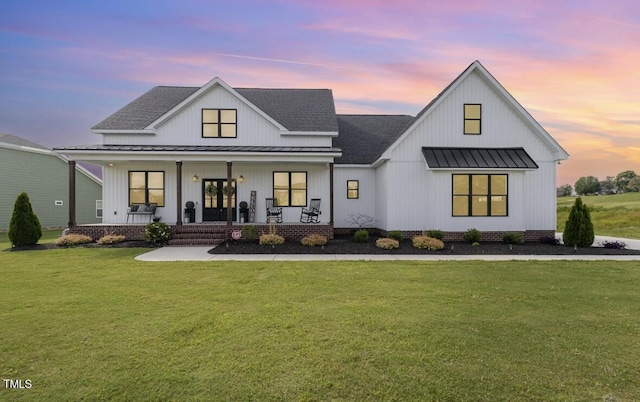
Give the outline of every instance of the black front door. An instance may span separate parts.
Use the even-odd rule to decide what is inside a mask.
[[[203,221],[227,221],[227,193],[230,188],[232,192],[231,202],[232,214],[232,220],[236,221],[236,195],[235,193],[236,181],[232,179],[232,186],[228,188],[226,179],[203,179],[202,193],[203,195]]]

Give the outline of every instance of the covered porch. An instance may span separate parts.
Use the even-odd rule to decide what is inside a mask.
[[[174,227],[198,224],[202,225],[225,226],[225,237],[245,223],[260,226],[267,225],[266,198],[277,198],[282,209],[282,222],[277,225],[282,234],[292,239],[299,237],[295,233],[309,231],[304,227],[315,227],[313,233],[324,232],[333,227],[333,159],[340,151],[333,148],[269,148],[258,150],[231,151],[213,150],[208,147],[188,147],[194,150],[169,150],[159,147],[149,147],[116,149],[112,146],[97,146],[80,149],[58,149],[71,159],[70,170],[78,159],[103,165],[103,225],[118,227],[126,225],[133,204],[156,203],[155,218]],[[301,210],[308,206],[312,197],[321,199],[320,222],[316,224],[300,223]],[[75,206],[76,194],[75,177],[69,174],[69,227],[76,227]],[[137,217],[134,224],[147,224]]]

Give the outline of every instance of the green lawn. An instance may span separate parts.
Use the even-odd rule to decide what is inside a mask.
[[[286,263],[270,262],[144,263],[132,259],[141,249],[71,249],[27,252],[0,252],[0,374],[3,379],[31,379],[32,389],[0,389],[0,400],[447,400],[535,401],[589,400],[632,401],[640,395],[639,334],[640,267],[637,262],[449,262],[328,262]]]
[[[590,207],[592,221],[594,225],[595,235],[614,236],[628,238],[640,239],[640,193],[626,193],[624,194],[601,196],[588,196],[582,197],[583,202]],[[575,201],[575,197],[559,197],[557,200],[558,211],[557,218],[557,230],[561,232],[564,231],[564,226],[569,214],[571,207]]]

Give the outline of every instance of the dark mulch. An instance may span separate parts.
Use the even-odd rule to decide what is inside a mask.
[[[108,245],[102,245],[95,243],[89,243],[72,246],[59,246],[54,243],[50,243],[38,244],[30,246],[25,246],[13,247],[3,251],[20,251],[43,250],[57,249],[74,248],[148,248],[159,247],[157,245],[143,241],[127,241]]]
[[[354,242],[352,236],[337,236],[332,240],[324,247],[309,247],[303,246],[297,241],[290,241],[280,245],[272,246],[261,246],[257,242],[229,241],[209,250],[209,254],[424,254],[447,255],[477,255],[486,254],[495,255],[499,254],[506,255],[623,255],[640,255],[640,250],[626,250],[606,249],[602,247],[579,248],[567,247],[560,245],[552,245],[533,242],[517,245],[511,245],[495,242],[484,242],[477,246],[464,242],[445,242],[445,250],[431,251],[414,248],[409,240],[402,241],[399,249],[391,250],[379,249],[375,244],[376,237],[372,235],[367,243],[360,243]]]

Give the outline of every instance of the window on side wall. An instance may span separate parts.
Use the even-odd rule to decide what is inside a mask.
[[[97,217],[99,219],[103,217],[103,201],[101,200],[96,200],[96,219]]]
[[[452,213],[453,217],[468,216],[508,216],[508,175],[504,174],[454,174],[452,177]]]
[[[149,203],[156,203],[159,208],[164,206],[164,171],[129,171],[129,205]]]
[[[481,114],[482,110],[481,104],[464,104],[464,135],[481,135]]]
[[[202,109],[202,138],[237,138],[237,111],[234,109]]]
[[[292,206],[307,206],[307,172],[273,172],[273,197],[277,199],[278,205],[283,207]]]
[[[359,197],[359,180],[347,180],[347,199],[358,199]]]

